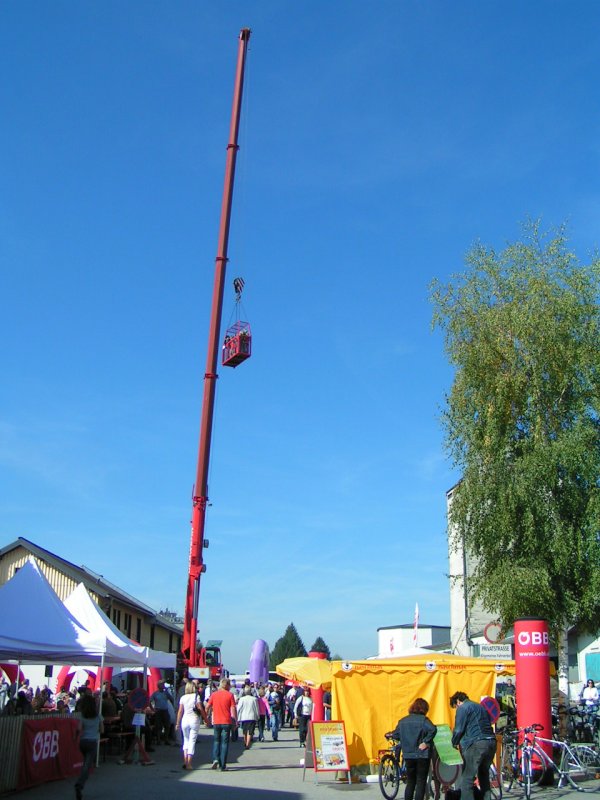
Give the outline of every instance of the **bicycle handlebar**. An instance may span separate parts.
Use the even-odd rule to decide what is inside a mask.
[[[533,723],[532,725],[521,728],[516,732],[530,733],[537,732],[544,730],[544,726],[538,723]]]

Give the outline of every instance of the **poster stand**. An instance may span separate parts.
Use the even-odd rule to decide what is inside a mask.
[[[135,712],[132,720],[135,732],[132,743],[122,759],[118,763],[122,765],[134,763],[139,763],[143,766],[153,765],[155,763],[148,755],[141,741],[141,727],[147,724],[145,718],[144,709],[148,706],[149,700],[148,694],[146,690],[142,688],[138,688],[133,690],[129,693],[128,702],[129,707]]]
[[[153,765],[155,763],[147,754],[140,737],[140,727],[136,725],[133,741],[123,758],[118,763],[122,765],[134,763],[139,763],[143,766]]]
[[[307,766],[314,768],[315,784],[318,784],[318,772],[346,772],[348,782],[351,786],[351,774],[346,741],[344,721],[316,721],[310,723],[307,735],[303,774],[304,782]],[[311,764],[307,764],[309,760],[313,760]]]

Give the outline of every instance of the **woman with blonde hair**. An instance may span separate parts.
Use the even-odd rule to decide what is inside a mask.
[[[251,687],[249,685],[244,687],[244,692],[237,704],[237,715],[242,727],[245,749],[249,749],[251,745],[256,724],[260,717],[258,701],[257,698],[253,696]]]
[[[183,769],[192,770],[192,761],[195,751],[195,745],[199,730],[201,717],[207,723],[208,719],[202,702],[197,694],[195,684],[190,680],[186,685],[184,694],[180,697],[176,721],[176,728],[180,728],[182,733]]]

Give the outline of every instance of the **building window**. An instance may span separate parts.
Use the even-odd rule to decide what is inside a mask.
[[[150,648],[154,648],[155,644],[155,625],[151,625],[150,636]]]
[[[132,615],[128,613],[124,613],[124,630],[126,634],[130,639],[131,636],[131,631]]]
[[[142,622],[141,618],[138,617],[136,623],[136,641],[140,644],[141,644],[141,640]]]
[[[172,652],[173,650],[173,635],[170,631],[169,636],[169,652]]]
[[[113,624],[118,628],[120,628],[121,620],[121,613],[119,609],[113,609]]]

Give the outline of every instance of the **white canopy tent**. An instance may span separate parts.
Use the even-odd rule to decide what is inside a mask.
[[[91,633],[69,612],[56,594],[43,574],[34,558],[30,556],[28,560],[7,583],[0,587],[0,617],[2,624],[0,631],[0,662],[12,661],[31,664],[98,664],[107,650],[101,636]]]
[[[108,649],[104,661],[107,666],[123,665],[134,666],[144,666],[174,669],[176,665],[176,654],[158,651],[134,643],[122,633],[92,599],[83,583],[80,583],[72,593],[65,599],[64,604],[69,612],[91,633],[100,636],[110,644],[110,653]]]
[[[56,664],[135,667],[152,667],[175,668],[176,654],[157,651],[133,643],[121,634],[93,602],[82,584],[67,598],[68,604],[62,602],[31,555],[28,560],[7,583],[0,587],[0,662],[14,661],[23,664]]]

